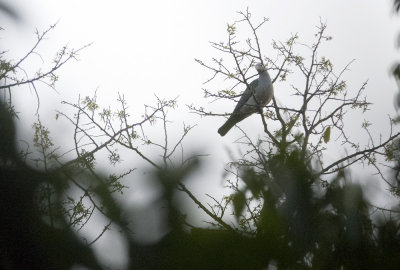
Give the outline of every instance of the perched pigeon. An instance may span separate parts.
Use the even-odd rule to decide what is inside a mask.
[[[260,77],[250,83],[248,88],[244,91],[233,112],[230,116],[228,120],[218,129],[218,133],[223,136],[236,124],[252,114],[256,112],[262,111],[262,108],[270,102],[274,94],[272,82],[270,77],[265,67],[261,64],[257,64],[255,67]]]

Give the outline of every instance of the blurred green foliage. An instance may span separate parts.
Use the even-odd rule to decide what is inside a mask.
[[[106,185],[93,178],[94,190],[103,203],[107,215],[119,225],[129,244],[130,258],[129,269],[264,269],[273,264],[279,269],[398,269],[400,265],[400,246],[399,221],[389,216],[382,220],[372,220],[369,205],[360,186],[352,183],[343,171],[325,188],[319,179],[313,177],[311,165],[303,163],[301,156],[296,149],[289,153],[281,153],[271,157],[265,165],[269,174],[261,174],[248,167],[243,173],[244,186],[233,196],[233,203],[238,217],[245,208],[245,196],[262,197],[262,206],[256,221],[255,234],[247,234],[239,230],[228,231],[224,229],[196,228],[189,231],[185,230],[182,217],[177,207],[182,202],[176,201],[176,185],[184,180],[196,167],[196,162],[177,170],[159,170],[154,174],[154,178],[163,191],[160,198],[167,207],[169,233],[157,243],[149,246],[140,245],[133,240],[131,233],[136,228],[128,227],[121,209],[116,203]],[[44,219],[35,196],[41,183],[53,186],[57,198],[61,198],[68,185],[68,180],[64,175],[69,172],[55,170],[44,173],[30,168],[19,160],[15,147],[14,128],[11,116],[5,106],[0,106],[0,138],[1,142],[0,165],[0,209],[2,216],[0,224],[0,269],[69,269],[74,265],[83,265],[91,269],[102,269],[89,246],[83,243],[71,228],[62,226],[66,218],[60,215],[52,227]]]

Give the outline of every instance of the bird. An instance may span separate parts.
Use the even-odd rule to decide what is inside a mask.
[[[226,122],[218,129],[218,133],[222,136],[226,135],[232,127],[252,114],[258,112],[262,111],[262,108],[268,104],[273,97],[274,93],[273,85],[269,74],[265,66],[260,63],[256,63],[255,68],[259,74],[259,78],[252,81],[245,90],[242,94],[237,104],[232,113]]]

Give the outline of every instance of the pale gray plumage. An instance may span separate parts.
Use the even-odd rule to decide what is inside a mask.
[[[255,67],[259,75],[258,79],[252,81],[242,94],[234,110],[226,122],[218,129],[218,133],[223,136],[236,124],[252,114],[259,111],[271,101],[274,93],[272,82],[270,77],[265,67],[261,64],[257,64]]]

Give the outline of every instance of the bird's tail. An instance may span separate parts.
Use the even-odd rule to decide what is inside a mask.
[[[231,121],[230,120],[232,119],[228,119],[218,130],[218,132],[221,136],[225,136],[228,132],[235,124],[235,122]]]
[[[244,119],[250,115],[251,114],[242,114],[234,113],[236,114],[232,114],[224,124],[218,129],[218,133],[222,136],[225,136],[233,126]]]

